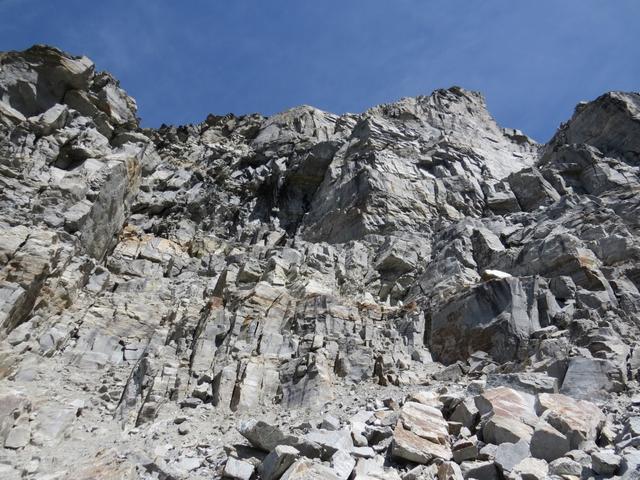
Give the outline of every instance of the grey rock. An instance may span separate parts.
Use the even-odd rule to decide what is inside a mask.
[[[520,478],[524,480],[543,480],[548,478],[548,466],[546,461],[539,459],[529,457],[524,459],[514,467],[513,472]]]
[[[501,478],[501,474],[499,473],[498,469],[493,461],[470,461],[468,462],[463,462],[460,466],[462,474],[465,479],[478,478],[476,479],[498,480]]]
[[[353,470],[356,465],[356,461],[350,454],[343,450],[337,450],[332,456],[330,461],[331,469],[335,472],[336,476],[342,480],[346,480],[350,477]]]
[[[340,429],[341,424],[340,420],[335,417],[331,415],[328,415],[323,418],[321,425],[321,428],[327,430],[331,430],[335,431]]]
[[[293,447],[284,445],[277,445],[263,461],[260,468],[261,477],[267,480],[276,480],[281,477],[284,472],[298,459],[299,451]]]
[[[566,457],[561,457],[549,463],[549,474],[561,476],[566,475],[571,476],[580,477],[583,469],[582,465],[574,460]]]
[[[624,372],[611,361],[603,359],[594,359],[575,357],[570,360],[567,371],[564,378],[560,392],[573,397],[586,400],[592,400],[598,398],[602,398],[605,392],[622,392],[626,387],[626,377]]]
[[[7,446],[2,476],[94,478],[97,470],[104,477],[216,478],[238,461],[242,471],[274,460],[292,478],[336,478],[465,477],[490,478],[502,474],[492,460],[511,443],[531,438],[531,453],[549,460],[569,448],[566,456],[588,469],[599,446],[614,446],[622,458],[619,475],[635,475],[638,436],[633,419],[639,404],[633,397],[640,374],[640,293],[638,224],[639,95],[614,91],[581,106],[547,145],[538,145],[519,131],[499,127],[488,112],[482,95],[456,87],[371,108],[360,114],[335,115],[305,105],[274,115],[210,115],[198,124],[140,129],[135,102],[108,72],[98,73],[92,62],[43,45],[23,51],[0,53],[0,441]],[[517,475],[540,477],[544,464],[527,459]],[[607,416],[592,402],[606,402]],[[68,458],[77,459],[70,474]]]
[[[365,480],[369,479],[382,480],[400,480],[401,478],[400,474],[394,468],[384,467],[383,462],[384,458],[378,457],[375,459],[358,459],[354,473],[354,479]]]
[[[453,301],[433,316],[431,328],[431,342],[434,358],[445,363],[467,358],[472,351],[481,350],[489,352],[496,361],[506,361],[522,357],[531,333],[539,328],[538,317],[530,309],[531,296],[536,287],[533,279],[506,278],[481,284]]]
[[[640,471],[640,453],[636,450],[632,449],[625,452],[623,458],[621,468],[621,478],[626,479],[631,479],[638,478],[638,474]]]
[[[305,435],[305,440],[312,443],[322,446],[329,455],[333,455],[336,451],[340,450],[351,451],[353,448],[353,442],[350,431],[345,429],[341,430],[321,430],[314,430]]]
[[[448,460],[452,458],[452,453],[449,444],[449,437],[447,423],[438,409],[414,402],[407,402],[402,408],[400,417],[394,431],[391,453],[393,457],[417,463],[427,464],[436,458]]]
[[[511,174],[508,178],[509,185],[516,198],[521,209],[525,211],[531,211],[541,206],[550,204],[560,199],[560,196],[550,183],[546,181],[540,171],[535,168],[529,168]]]
[[[68,90],[75,89],[87,89],[94,67],[91,61],[85,57],[73,57],[51,47],[37,45],[23,52],[9,52],[3,59],[3,74],[0,80],[0,97],[12,107],[26,116],[32,116],[44,112],[61,101]]]
[[[591,457],[588,453],[583,450],[575,449],[577,450],[570,450],[565,456],[581,464],[582,466],[587,467],[591,467]]]
[[[530,426],[516,419],[509,417],[499,415],[495,415],[486,422],[483,427],[482,432],[484,440],[490,443],[499,445],[506,442],[513,443],[524,441],[528,443],[531,441],[533,430]]]
[[[456,463],[450,462],[443,462],[438,468],[437,475],[439,479],[448,480],[461,480],[464,478],[460,467]]]
[[[619,468],[622,462],[622,458],[613,451],[611,450],[602,450],[593,453],[591,456],[592,462],[592,468],[595,473],[605,476],[610,476],[615,474]]]
[[[474,401],[472,398],[468,398],[458,404],[449,418],[450,421],[458,422],[470,429],[474,428],[478,421],[479,413]]]
[[[10,480],[19,480],[22,476],[21,471],[15,468],[10,465],[4,464],[0,464],[0,474],[3,476],[1,477]]]
[[[480,450],[478,455],[478,459],[485,461],[490,460],[494,460],[496,455],[498,446],[493,444],[485,444]]]
[[[30,435],[31,433],[29,427],[25,425],[19,425],[10,430],[4,442],[4,447],[10,449],[18,449],[24,447],[28,445],[30,440]]]
[[[231,457],[229,457],[225,465],[223,473],[223,477],[232,479],[237,480],[249,480],[252,475],[254,470],[254,466],[247,462]],[[187,470],[191,470],[190,468]]]
[[[476,460],[478,457],[478,443],[477,438],[473,437],[467,439],[463,439],[459,440],[452,445],[452,450],[453,460],[459,464],[465,461],[472,460]]]
[[[595,440],[605,421],[605,417],[599,408],[592,403],[582,400],[577,400],[561,394],[540,394],[537,398],[536,406],[537,412],[545,414],[545,420],[553,427],[566,436],[572,449],[578,448],[585,442]]]
[[[521,372],[512,374],[491,374],[487,376],[486,388],[494,388],[500,386],[505,386],[509,387],[532,394],[543,393],[558,393],[558,380],[543,373],[537,372]]]
[[[290,466],[281,478],[283,480],[340,480],[340,478],[329,468],[325,466],[306,459],[300,459]]]
[[[529,442],[533,433],[532,425],[536,423],[537,419],[533,403],[533,397],[525,392],[521,392],[505,387],[498,387],[487,390],[475,398],[475,402],[480,414],[486,418],[482,428],[483,438],[485,442],[498,445],[505,442],[516,443],[522,440]]]
[[[312,441],[302,439],[294,435],[286,434],[277,427],[258,420],[250,420],[239,424],[238,430],[253,446],[267,452],[274,450],[279,445],[293,446],[303,454],[312,457],[320,457],[322,452],[322,447]],[[322,440],[325,438],[322,434],[314,436]],[[332,445],[332,448],[339,448]]]
[[[531,454],[533,457],[546,460],[547,462],[551,462],[564,455],[571,450],[569,439],[555,428],[545,422],[539,422],[536,426],[531,439]]]
[[[505,474],[512,471],[516,465],[529,456],[529,445],[525,440],[521,440],[516,443],[503,443],[498,446],[495,455],[495,463]]]

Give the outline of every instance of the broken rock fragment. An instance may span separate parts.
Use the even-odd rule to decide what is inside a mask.
[[[450,447],[447,423],[438,409],[414,402],[407,402],[402,408],[394,432],[392,447],[392,455],[397,458],[419,463],[429,463],[436,458],[447,460],[452,459],[452,453]]]

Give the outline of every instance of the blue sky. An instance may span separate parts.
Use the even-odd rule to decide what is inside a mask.
[[[539,141],[547,141],[562,120],[569,118],[577,101],[594,98],[608,90],[640,90],[640,1],[636,0],[368,0],[146,0],[109,1],[73,0],[0,0],[0,50],[19,50],[36,43],[49,43],[75,54],[91,56],[99,69],[111,71],[137,101],[144,126],[200,122],[209,113],[274,113],[304,103],[337,113],[360,112],[371,106],[409,96],[428,94],[436,88],[458,85],[485,93],[491,112],[501,125],[521,129]]]

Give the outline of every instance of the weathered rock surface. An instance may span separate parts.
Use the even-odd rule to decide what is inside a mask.
[[[444,460],[450,460],[452,455],[449,445],[449,434],[447,424],[440,411],[436,408],[413,402],[407,402],[401,409],[400,416],[394,432],[392,448],[392,455],[397,458],[417,463],[428,463],[437,458]]]
[[[581,105],[547,145],[538,145],[519,131],[499,127],[491,117],[480,94],[456,87],[338,117],[306,105],[272,116],[210,116],[201,124],[140,129],[135,104],[110,74],[97,72],[91,60],[37,45],[25,51],[0,53],[0,477],[5,478],[283,478],[287,479],[542,478],[548,475],[634,475],[640,463],[639,337],[640,313],[640,94],[613,92]]]

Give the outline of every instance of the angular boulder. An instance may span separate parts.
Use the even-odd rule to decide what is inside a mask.
[[[602,411],[593,403],[582,400],[577,400],[562,394],[550,394],[544,393],[537,396],[536,411],[553,427],[567,437],[571,449],[578,449],[584,442],[594,441],[605,422],[605,417]]]
[[[626,373],[611,360],[595,358],[574,357],[570,359],[569,364],[560,389],[560,393],[576,398],[585,400],[594,399],[601,399],[605,398],[608,392],[621,392],[625,390],[626,386]]]
[[[448,424],[438,409],[414,402],[407,402],[402,408],[394,433],[391,454],[395,458],[423,464],[429,463],[436,458],[447,460],[453,458],[449,442]]]
[[[480,284],[464,294],[454,299],[432,316],[430,336],[431,351],[435,360],[447,364],[466,359],[472,353],[479,350],[489,353],[496,361],[503,362],[520,358],[525,354],[530,335],[540,328],[535,302],[537,283],[535,279],[510,277]]]

